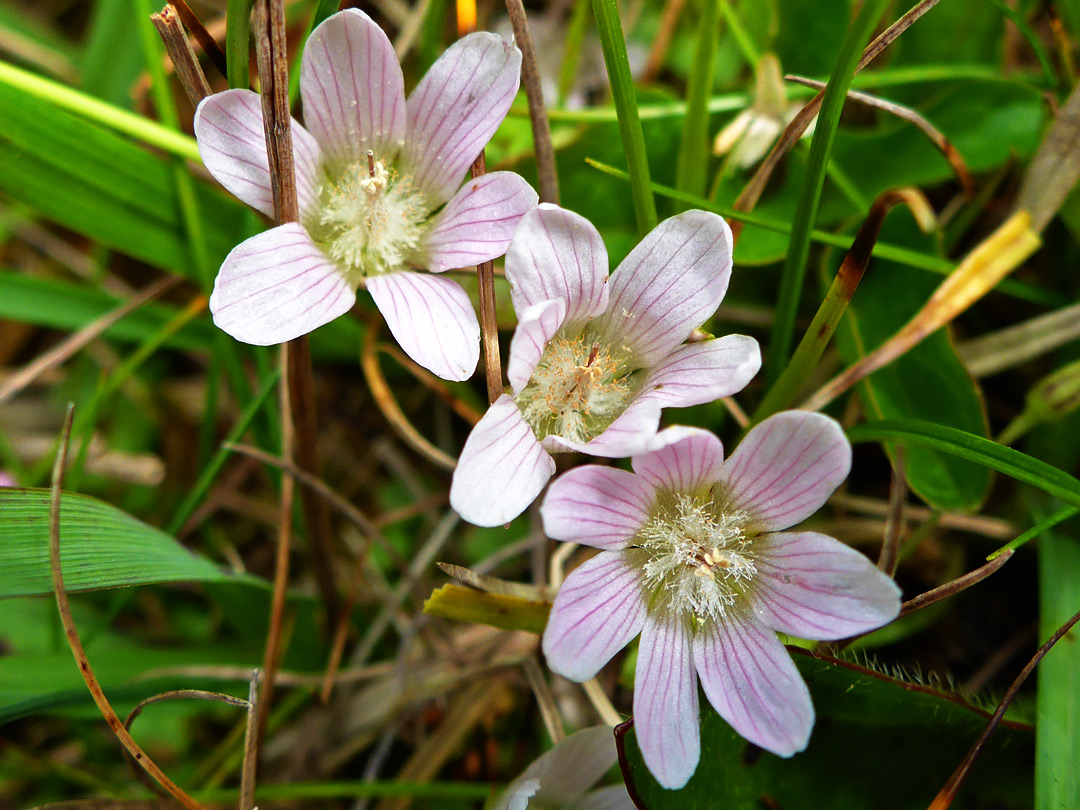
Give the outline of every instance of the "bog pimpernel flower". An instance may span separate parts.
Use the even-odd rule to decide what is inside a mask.
[[[455,281],[413,270],[424,267],[436,273],[502,256],[521,216],[536,205],[537,195],[520,176],[497,171],[461,185],[463,175],[503,120],[518,89],[521,55],[515,46],[490,33],[472,33],[448,48],[405,101],[402,71],[386,34],[364,13],[350,8],[327,19],[311,34],[303,55],[300,84],[306,127],[292,123],[300,220],[261,233],[236,247],[223,263],[209,304],[216,324],[238,340],[259,345],[277,344],[307,333],[350,310],[361,285],[369,291],[397,341],[415,361],[446,379],[462,380],[474,373],[479,351],[479,324],[467,295]],[[199,105],[194,124],[201,156],[210,173],[238,198],[271,217],[273,204],[259,96],[248,90],[230,90],[210,96]]]
[[[895,618],[900,606],[898,587],[861,554],[827,535],[810,531],[784,532],[814,513],[849,473],[851,447],[836,421],[816,413],[794,411],[777,414],[753,428],[726,462],[719,440],[712,433],[692,428],[669,428],[655,437],[655,448],[632,459],[633,472],[593,465],[576,468],[553,482],[541,510],[545,531],[551,538],[593,546],[603,551],[570,573],[555,599],[542,644],[550,668],[574,681],[588,680],[640,632],[633,704],[636,734],[647,765],[660,784],[671,789],[683,786],[694,773],[700,756],[698,680],[712,706],[744,738],[782,757],[805,749],[815,717],[808,689],[775,632],[816,640],[838,639],[876,628]]]
[[[634,810],[634,806],[623,783],[588,791],[614,765],[617,757],[612,728],[604,726],[586,728],[564,739],[530,765],[521,775],[511,782],[493,805],[492,810]]]
[[[478,525],[495,526],[512,520],[534,500],[554,472],[553,452],[578,451],[605,457],[624,457],[642,451],[658,429],[661,408],[707,403],[740,391],[760,368],[760,351],[754,339],[739,334],[683,345],[690,333],[714,313],[726,292],[731,268],[731,232],[722,217],[702,211],[689,211],[660,223],[624,260],[609,278],[607,253],[597,229],[579,215],[545,203],[524,216],[506,255],[506,272],[519,322],[511,343],[507,374],[512,389],[493,404],[467,439],[453,477],[449,501],[463,518]]]

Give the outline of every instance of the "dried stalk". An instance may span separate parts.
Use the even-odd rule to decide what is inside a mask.
[[[169,5],[173,7],[184,25],[192,34],[206,55],[223,77],[227,76],[227,57],[225,51],[184,0],[169,0]]]
[[[1009,549],[984,565],[951,581],[904,602],[901,607],[900,616],[904,616],[951,597],[982,581],[994,573],[1008,561],[1014,553],[1013,549]]]
[[[489,260],[480,263],[477,267],[480,320],[485,362],[485,371],[489,404],[493,404],[503,393],[503,387],[493,269],[493,262]],[[471,176],[475,179],[486,174],[486,164],[485,155],[482,150],[471,168]]]
[[[260,669],[254,668],[251,673],[249,689],[247,721],[245,725],[244,746],[244,753],[241,771],[238,810],[254,810],[254,799],[257,765],[257,755],[258,721],[259,717],[258,704],[261,674]]]
[[[192,105],[196,107],[211,91],[209,85],[172,5],[167,5],[159,12],[151,15],[151,19],[163,42],[180,81]]]

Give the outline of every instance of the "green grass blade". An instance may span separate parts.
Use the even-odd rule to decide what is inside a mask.
[[[593,10],[616,109],[621,137],[626,156],[639,236],[643,237],[657,225],[658,218],[650,183],[650,176],[644,140],[622,27],[616,0],[592,0]]]
[[[782,273],[775,321],[769,343],[765,371],[766,382],[770,385],[776,381],[791,352],[796,318],[805,277],[809,248],[840,115],[860,56],[889,0],[866,0],[849,30],[841,47],[839,56],[826,90],[810,149],[806,176],[795,217],[785,263]]]
[[[228,81],[229,87],[247,89],[250,85],[250,41],[252,0],[228,0],[227,5],[226,52]]]
[[[1036,487],[1059,498],[1072,506],[1080,507],[1080,480],[1047,463],[995,442],[957,429],[915,420],[891,420],[859,425],[846,431],[851,443],[876,442],[895,442],[929,447],[947,452],[990,468]]]
[[[709,157],[709,115],[707,104],[712,87],[720,19],[720,0],[705,0],[700,22],[700,28],[687,93],[687,112],[684,119],[676,171],[676,186],[679,190],[701,197],[705,196]],[[682,203],[678,210],[685,210],[688,206]]]

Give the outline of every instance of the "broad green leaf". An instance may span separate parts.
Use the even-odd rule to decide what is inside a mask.
[[[65,587],[71,591],[87,590],[176,581],[237,581],[241,578],[186,549],[173,538],[104,502],[77,493],[64,493],[61,502],[61,558]],[[0,580],[0,598],[53,593],[49,559],[49,490],[0,488],[0,568],[5,574]]]
[[[986,722],[986,714],[976,710],[954,695],[944,695],[926,686],[904,683],[850,664],[798,654],[794,657],[811,690],[817,718],[808,749],[787,760],[757,749],[736,734],[702,697],[701,758],[697,771],[685,788],[675,791],[662,789],[646,769],[632,729],[624,738],[630,786],[648,810],[759,810],[763,807],[779,807],[788,810],[865,810],[911,810],[925,808],[959,763]],[[1002,810],[1027,807],[1030,800],[1030,732],[1001,726],[981,756],[964,792],[992,798]]]
[[[1076,776],[1080,771],[1080,629],[1074,627],[1047,655],[1039,665],[1036,716],[1035,810],[1052,810],[1073,806],[1077,798]],[[1039,639],[1047,639],[1080,608],[1080,540],[1057,532],[1047,532],[1038,540],[1040,606]]]
[[[870,376],[859,388],[868,416],[872,419],[918,419],[950,426],[984,438],[988,431],[980,391],[957,355],[946,330],[939,330],[900,358]],[[837,329],[837,340],[843,362],[850,365],[882,344],[906,323],[932,293],[936,283],[925,274],[889,261],[873,260]],[[904,472],[911,489],[931,506],[948,510],[968,510],[976,508],[987,495],[991,480],[990,471],[951,455],[923,447],[909,447],[904,454]]]

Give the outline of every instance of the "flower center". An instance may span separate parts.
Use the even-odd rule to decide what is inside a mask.
[[[422,194],[413,184],[411,177],[385,165],[368,151],[367,159],[351,164],[333,178],[327,176],[319,192],[320,211],[313,230],[316,240],[322,243],[330,256],[343,265],[350,280],[358,284],[365,278],[399,269],[407,263],[417,261],[426,218],[429,211]]]
[[[546,347],[529,382],[517,399],[518,408],[539,439],[553,434],[575,442],[587,442],[605,430],[623,411],[641,387],[644,375],[632,367],[629,358],[613,351],[587,334],[581,334],[575,337],[557,336]]]
[[[643,572],[645,586],[651,592],[653,605],[685,617],[705,621],[723,616],[745,593],[757,570],[751,540],[745,533],[750,517],[745,511],[724,509],[714,487],[705,493],[696,495],[661,493],[654,513],[639,531],[633,543],[644,555]]]

